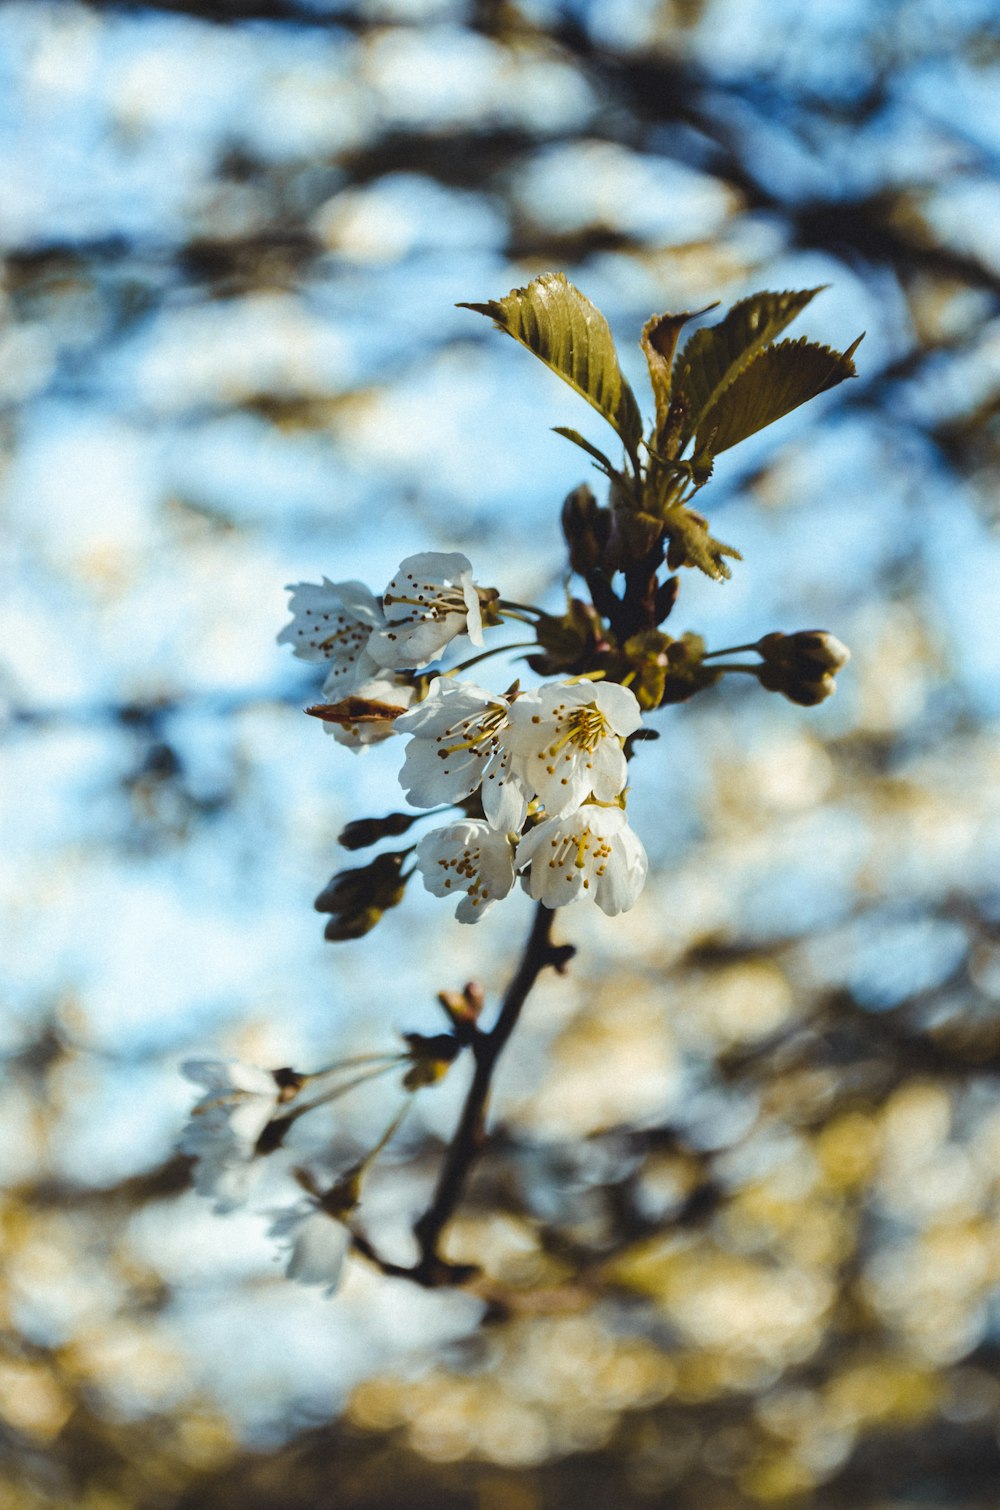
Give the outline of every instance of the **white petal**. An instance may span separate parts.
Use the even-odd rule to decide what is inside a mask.
[[[332,1294],[338,1286],[350,1242],[350,1235],[342,1223],[318,1209],[303,1220],[294,1239],[286,1272],[289,1278],[302,1284],[326,1286],[326,1294]]]
[[[410,582],[425,586],[440,587],[447,583],[458,584],[465,573],[472,573],[471,561],[461,552],[436,552],[431,551],[413,554],[401,562],[396,574],[385,590],[387,595],[403,592]]]
[[[524,781],[511,767],[511,755],[509,751],[499,751],[489,761],[483,774],[481,798],[485,816],[490,826],[502,833],[520,833],[527,815],[530,793]]]
[[[460,720],[477,715],[500,702],[496,695],[471,682],[438,677],[433,683],[425,699],[396,722],[401,733],[431,736],[441,734]]]
[[[467,611],[467,633],[472,644],[480,648],[484,645],[481,608],[478,591],[473,581],[471,570],[461,575],[460,583]]]
[[[618,735],[624,738],[639,728],[642,723],[642,712],[635,696],[630,689],[614,682],[598,681],[592,685],[591,699]]]
[[[398,622],[372,632],[367,645],[368,652],[376,663],[382,667],[420,669],[438,659],[450,641],[466,630],[465,618],[457,612],[449,612],[439,619],[421,619],[413,623]]]
[[[601,741],[590,758],[589,780],[591,788],[597,800],[611,802],[618,798],[627,781],[627,763],[622,749],[616,738],[609,738]]]
[[[459,751],[442,759],[438,747],[433,741],[413,738],[408,744],[399,780],[409,802],[415,807],[434,807],[441,804],[457,802],[472,792],[479,783],[484,762],[471,751]]]

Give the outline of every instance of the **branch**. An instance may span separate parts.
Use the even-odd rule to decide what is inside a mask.
[[[496,1064],[516,1026],[527,997],[543,970],[549,965],[562,973],[575,951],[572,945],[555,945],[550,938],[554,912],[540,903],[518,968],[507,989],[496,1023],[489,1033],[477,1033],[472,1046],[475,1070],[456,1132],[446,1152],[432,1201],[413,1229],[420,1246],[420,1259],[410,1268],[383,1260],[366,1237],[354,1234],[354,1247],[388,1275],[408,1278],[426,1287],[464,1284],[478,1272],[473,1266],[450,1264],[437,1253],[439,1240],[461,1199],[472,1168],[486,1142],[486,1115]]]

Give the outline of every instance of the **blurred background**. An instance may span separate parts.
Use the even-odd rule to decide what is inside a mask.
[[[991,0],[162,0],[14,0],[0,6],[2,591],[0,633],[3,1226],[0,1507],[562,1510],[562,1506],[992,1510],[1000,1503],[1000,750],[1000,559],[995,498],[1000,449],[1000,37]],[[285,1281],[260,1214],[213,1215],[173,1147],[194,1095],[177,1066],[194,1054],[309,1067],[441,1026],[433,993],[478,975],[495,1003],[528,923],[528,900],[514,897],[474,931],[417,892],[361,942],[326,945],[311,900],[343,859],[334,841],[345,820],[399,806],[394,746],[353,757],[301,714],[319,679],[276,647],[289,581],[361,577],[379,591],[407,552],[458,548],[509,597],[560,603],[559,505],[588,464],[548,427],[567,423],[606,447],[600,420],[538,363],[455,301],[492,299],[548,268],[561,268],[606,312],[648,414],[639,331],[646,316],[766,289],[831,285],[793,329],[843,348],[864,328],[859,377],[721,459],[703,502],[716,533],[744,552],[726,586],[686,574],[670,631],[699,630],[716,646],[821,625],[854,648],[836,700],[812,711],[730,684],[656,717],[662,738],[638,751],[630,809],[656,868],[638,907],[614,921],[582,906],[559,916],[579,959],[537,991],[497,1078],[495,1141],[451,1233],[449,1254],[479,1261],[509,1298],[496,1306],[383,1278],[357,1260],[335,1301]],[[464,1090],[461,1069],[424,1096],[365,1200],[370,1229],[401,1259]],[[347,1162],[392,1114],[391,1085],[342,1103],[316,1146]],[[257,1204],[288,1203],[279,1170]]]

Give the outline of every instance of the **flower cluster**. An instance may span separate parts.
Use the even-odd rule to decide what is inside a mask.
[[[613,681],[578,676],[525,691],[518,682],[502,694],[444,675],[415,677],[461,633],[481,647],[484,605],[493,623],[502,619],[505,606],[494,591],[477,588],[464,555],[427,552],[404,561],[380,600],[356,582],[297,585],[290,589],[293,620],[278,637],[304,658],[330,662],[323,693],[338,700],[310,709],[354,749],[396,733],[409,737],[399,781],[412,807],[460,807],[462,817],[427,834],[415,847],[415,864],[430,892],[457,900],[457,919],[472,923],[511,891],[518,873],[533,898],[555,908],[588,894],[610,916],[631,908],[643,886],[647,868],[645,851],[624,815],[627,774],[625,742],[643,723],[639,703],[630,688]]]
[[[328,1186],[309,1169],[298,1167],[292,1171],[297,1186],[306,1193],[293,1207],[271,1212],[270,1234],[287,1248],[287,1277],[334,1292],[353,1239],[352,1216],[360,1200],[364,1175],[399,1128],[413,1093],[440,1081],[470,1036],[457,1030],[432,1036],[407,1034],[405,1049],[339,1060],[326,1068],[306,1074],[289,1068],[267,1069],[238,1060],[193,1060],[182,1064],[182,1073],[203,1090],[180,1137],[178,1147],[191,1160],[193,1184],[198,1193],[212,1200],[216,1213],[227,1214],[247,1204],[267,1157],[283,1147],[294,1123],[302,1117],[393,1071],[403,1070],[401,1088],[407,1098],[381,1138],[354,1166]]]

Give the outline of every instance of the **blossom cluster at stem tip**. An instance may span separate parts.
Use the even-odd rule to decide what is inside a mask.
[[[532,897],[554,908],[588,895],[610,916],[631,908],[642,889],[647,871],[646,851],[625,818],[627,767],[624,744],[642,725],[640,706],[631,690],[615,682],[577,677],[526,690],[517,684],[502,694],[449,676],[434,676],[420,701],[415,674],[440,657],[449,643],[463,633],[477,647],[483,644],[483,606],[493,604],[498,594],[475,585],[470,561],[462,554],[428,552],[406,558],[379,599],[359,582],[300,584],[291,589],[292,622],[278,636],[303,658],[328,664],[323,697],[339,699],[337,706],[314,709],[341,742],[358,749],[397,733],[408,738],[399,782],[412,806],[425,809],[480,803],[483,816],[464,816],[427,834],[416,846],[415,864],[430,892],[456,900],[459,921],[475,922],[511,891],[518,876]],[[370,702],[380,705],[371,718],[353,716],[354,708]]]

